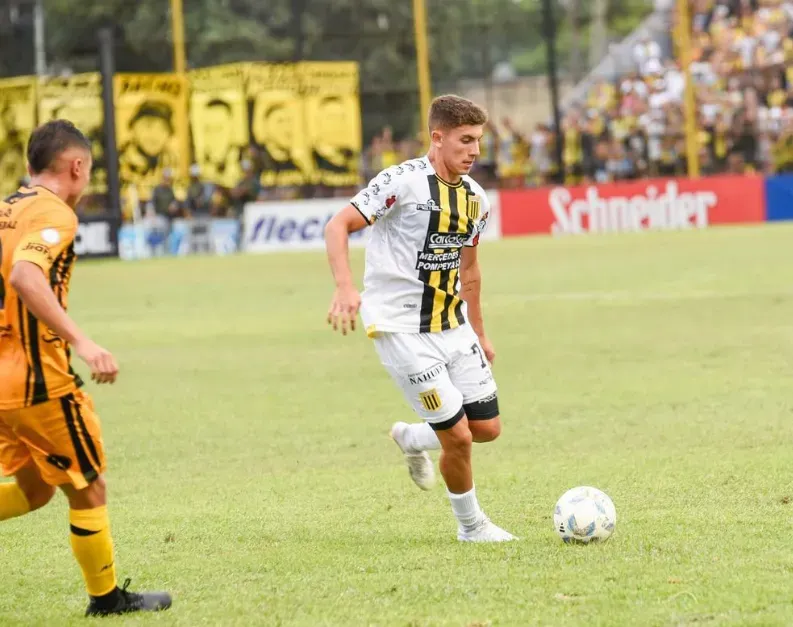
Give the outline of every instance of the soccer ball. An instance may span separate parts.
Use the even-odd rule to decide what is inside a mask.
[[[610,497],[600,490],[593,487],[581,486],[572,489],[563,494],[557,502],[554,513],[554,525],[557,532],[566,543],[575,542],[586,543],[607,540],[613,533],[616,523],[616,509]]]

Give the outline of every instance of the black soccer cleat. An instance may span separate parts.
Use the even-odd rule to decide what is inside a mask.
[[[116,588],[116,590],[100,600],[92,597],[91,601],[86,611],[86,616],[106,616],[137,612],[150,612],[166,610],[172,606],[172,597],[167,592],[153,592],[135,593],[127,590],[132,579],[126,579],[122,588]]]

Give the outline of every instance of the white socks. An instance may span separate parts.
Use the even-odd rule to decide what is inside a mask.
[[[453,512],[461,528],[466,531],[470,531],[478,525],[484,517],[477,500],[474,487],[470,491],[463,494],[453,494],[447,490],[450,500]]]
[[[441,448],[440,442],[437,436],[428,423],[419,423],[415,424],[410,424],[405,431],[405,443],[412,451],[417,453],[423,451],[439,449]]]

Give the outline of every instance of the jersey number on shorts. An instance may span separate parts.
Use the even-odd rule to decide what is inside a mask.
[[[481,362],[481,366],[484,370],[487,366],[482,351],[478,343],[471,346],[473,354],[478,356]]]

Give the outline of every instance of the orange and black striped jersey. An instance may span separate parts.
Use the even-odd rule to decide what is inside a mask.
[[[16,409],[37,404],[70,394],[83,384],[71,368],[69,347],[66,342],[43,324],[28,310],[8,281],[13,265],[24,260],[39,266],[47,278],[62,307],[67,308],[69,282],[75,258],[73,242],[77,231],[78,221],[74,211],[58,197],[47,189],[37,186],[32,188],[22,187],[14,194],[0,202],[0,410]]]

